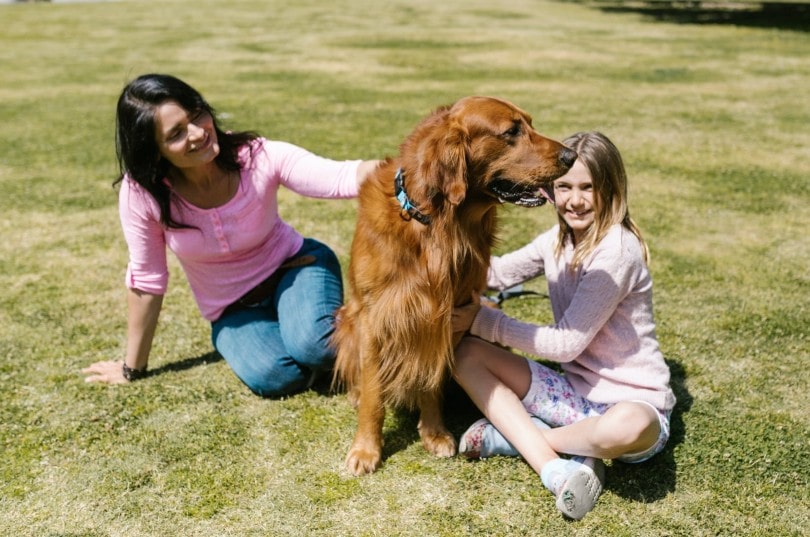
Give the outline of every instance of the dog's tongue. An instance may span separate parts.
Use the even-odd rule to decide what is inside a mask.
[[[556,203],[553,196],[553,186],[549,186],[547,187],[541,187],[539,190],[540,195],[553,205]]]

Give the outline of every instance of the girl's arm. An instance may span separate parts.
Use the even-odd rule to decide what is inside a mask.
[[[553,325],[541,326],[511,318],[502,311],[491,308],[481,308],[474,320],[470,329],[471,333],[484,339],[556,362],[569,362],[577,358],[587,347],[614,312],[618,304],[626,293],[616,285],[612,278],[606,273],[599,272],[585,276],[580,283],[571,303],[559,321]]]
[[[499,343],[555,362],[568,362],[577,358],[587,347],[616,311],[618,306],[629,294],[644,272],[644,263],[637,247],[626,250],[618,240],[600,246],[576,280],[576,288],[570,301],[561,316],[554,325],[542,326],[522,322],[509,317],[502,311],[483,307],[475,318],[470,329],[471,333],[489,341]],[[625,319],[625,324],[633,324],[633,319]]]
[[[128,325],[127,346],[124,364],[131,369],[138,371],[145,371],[158,321],[160,311],[162,307],[163,295],[150,294],[139,290],[130,288],[128,292]],[[121,360],[96,362],[83,370],[86,375],[85,382],[99,382],[111,384],[120,384],[128,382],[124,375]]]
[[[536,237],[531,243],[504,255],[491,257],[487,278],[487,286],[491,289],[504,290],[544,274],[545,268],[544,249],[549,249],[548,245],[556,235],[556,227]],[[476,319],[482,304],[476,295],[470,304],[454,308],[452,316],[452,326],[454,332],[467,332]],[[488,333],[472,333],[483,338],[496,337]],[[482,321],[478,321],[479,327]]]
[[[490,266],[487,278],[487,286],[491,289],[504,290],[544,274],[545,266],[543,251],[544,245],[553,235],[554,229],[540,235],[528,244],[516,250],[498,257],[494,255],[490,260]]]

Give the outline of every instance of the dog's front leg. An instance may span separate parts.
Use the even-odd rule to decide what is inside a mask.
[[[442,414],[442,398],[439,391],[433,392],[422,392],[419,398],[420,418],[418,427],[422,443],[426,450],[436,456],[443,457],[450,457],[455,455],[457,451],[457,445],[453,436],[445,427]]]
[[[381,465],[383,440],[382,431],[385,413],[385,408],[377,377],[376,369],[370,364],[371,360],[367,360],[363,365],[360,376],[361,383],[357,408],[358,426],[354,441],[345,461],[346,468],[354,475],[359,476],[373,472]]]

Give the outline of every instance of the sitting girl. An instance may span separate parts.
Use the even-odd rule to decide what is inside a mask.
[[[626,175],[619,151],[603,134],[594,132],[576,134],[563,142],[580,155],[568,174],[554,181],[553,192],[559,223],[519,250],[492,259],[488,280],[490,288],[505,289],[545,273],[555,324],[539,327],[510,318],[504,312],[474,303],[454,311],[453,330],[470,332],[457,349],[454,377],[487,418],[475,422],[461,437],[459,452],[470,458],[504,455],[521,455],[540,476],[543,483],[555,496],[558,509],[572,519],[582,519],[594,506],[602,489],[604,468],[601,459],[615,459],[635,463],[646,460],[661,451],[669,438],[669,418],[676,399],[669,385],[670,373],[656,339],[652,305],[652,282],[647,265],[648,249],[627,210]],[[493,344],[503,345],[561,364],[562,373]]]

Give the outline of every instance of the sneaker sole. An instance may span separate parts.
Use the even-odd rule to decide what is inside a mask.
[[[595,472],[588,467],[576,471],[564,484],[557,497],[556,506],[563,514],[572,519],[579,520],[592,510],[602,490],[602,484]]]

